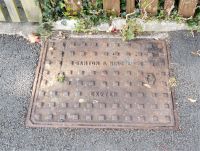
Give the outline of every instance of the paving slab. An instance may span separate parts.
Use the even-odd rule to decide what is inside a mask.
[[[180,126],[178,131],[156,131],[152,130],[148,131],[140,130],[120,130],[80,129],[63,129],[41,128],[27,128],[25,125],[25,119],[31,98],[31,91],[34,78],[34,73],[38,60],[40,48],[39,46],[31,44],[21,37],[15,36],[1,35],[0,38],[0,119],[0,150],[4,151],[22,151],[43,150],[54,151],[58,150],[71,151],[131,151],[135,150],[138,151],[161,151],[165,150],[176,151],[200,151],[200,110],[199,112],[200,104],[200,85],[199,81],[200,77],[200,57],[191,55],[191,51],[196,51],[200,49],[200,35],[196,33],[194,38],[190,32],[180,32],[169,33],[169,38],[172,60],[170,66],[173,70],[177,81],[177,86],[175,89],[175,100],[179,116]],[[188,98],[196,99],[197,101],[193,103],[188,100]]]

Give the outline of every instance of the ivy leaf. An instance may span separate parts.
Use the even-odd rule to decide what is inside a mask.
[[[131,40],[135,38],[135,34],[131,31],[129,30],[128,29],[127,34],[126,40]]]
[[[61,9],[65,8],[66,7],[65,3],[61,2],[59,4]]]
[[[66,9],[66,11],[72,11],[72,8],[69,6],[67,6]]]
[[[64,12],[64,14],[63,12],[64,16],[68,17],[70,14],[69,12]]]

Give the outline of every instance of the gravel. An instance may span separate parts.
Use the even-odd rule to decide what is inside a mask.
[[[171,49],[171,67],[174,71],[178,85],[175,89],[175,99],[180,120],[180,130],[172,131],[161,131],[129,130],[119,130],[79,129],[64,129],[42,128],[25,128],[25,120],[28,106],[30,101],[32,84],[33,82],[35,69],[39,55],[40,46],[35,44],[31,44],[26,40],[21,37],[5,35],[0,35],[0,151],[7,151],[59,151],[129,151],[200,151],[200,84],[200,57],[191,55],[191,51],[195,51],[200,50],[200,33],[193,38],[191,33],[184,31],[169,33],[169,38]],[[188,98],[196,99],[198,102],[193,103],[188,100]]]

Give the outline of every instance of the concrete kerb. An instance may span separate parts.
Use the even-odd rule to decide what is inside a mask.
[[[155,35],[160,35],[160,31],[162,36],[164,31],[164,33],[171,31],[186,30],[188,30],[187,25],[183,23],[177,24],[179,23],[167,21],[160,21],[162,22],[156,21],[149,21],[147,22],[143,20],[139,19],[137,19],[137,21],[142,27],[144,32],[153,33],[151,32],[158,33]],[[22,37],[28,38],[28,34],[29,35],[36,32],[39,25],[40,24],[24,23],[6,23],[0,22],[0,34],[17,35],[24,36]],[[65,19],[63,19],[53,23],[53,30],[73,31],[74,31],[77,20],[73,19],[69,20]],[[111,26],[119,30],[121,30],[126,23],[126,21],[125,19],[117,18],[111,22],[111,24],[107,23],[103,23],[94,28],[101,32],[107,32]],[[151,37],[152,39],[152,34],[151,34],[146,37]],[[142,37],[143,38],[147,36],[144,36],[139,36],[138,38]]]
[[[26,38],[28,38],[28,35],[36,32],[37,28],[38,28],[38,24],[28,23],[8,23],[0,22],[0,34],[16,35],[18,35],[22,36]]]
[[[158,32],[165,32],[181,30],[186,30],[188,29],[186,24],[182,23],[180,23],[169,21],[147,21],[140,19],[136,19],[136,23],[137,21],[142,27],[144,32],[153,32],[151,31]],[[103,23],[93,28],[95,28],[100,31],[108,31],[110,26],[112,26],[117,29],[120,30],[121,30],[126,23],[126,21],[125,19],[117,18],[116,19],[112,19],[114,20],[110,23],[112,24],[107,23]],[[54,30],[74,30],[77,22],[77,20],[68,20],[64,19],[58,21],[53,24],[54,26]]]

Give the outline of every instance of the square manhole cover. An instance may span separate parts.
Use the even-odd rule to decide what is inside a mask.
[[[119,38],[112,37],[106,38],[100,38],[93,36],[88,37],[72,36],[66,39],[49,39],[41,53],[33,89],[33,95],[27,119],[27,125],[33,127],[77,127],[112,128],[147,128],[151,129],[158,128],[172,128],[176,125],[175,120],[173,103],[171,91],[168,83],[169,77],[169,68],[168,55],[165,42],[160,40],[136,40],[128,42],[124,42]]]

